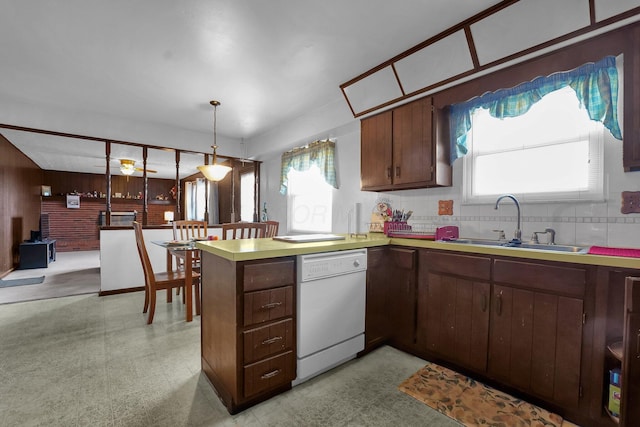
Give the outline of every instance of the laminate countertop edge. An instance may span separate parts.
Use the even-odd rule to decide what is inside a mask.
[[[397,246],[450,251],[468,253],[561,262],[590,265],[636,269],[640,269],[640,258],[583,254],[532,249],[502,247],[467,244],[460,244],[422,239],[390,238],[381,233],[369,234],[366,238],[345,236],[344,240],[301,243],[291,243],[273,240],[272,238],[224,240],[196,242],[197,247],[203,251],[213,254],[232,261],[242,261],[291,256],[334,251],[375,247],[391,245]]]

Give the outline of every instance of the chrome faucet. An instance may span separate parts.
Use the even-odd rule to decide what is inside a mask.
[[[498,205],[503,198],[508,198],[512,200],[515,204],[517,208],[517,227],[514,234],[514,240],[521,241],[521,213],[520,206],[519,202],[516,197],[510,194],[499,196],[496,202],[494,209],[498,210]]]
[[[533,232],[531,243],[538,244],[539,242],[538,235],[541,234],[546,234],[547,236],[547,240],[546,244],[549,245],[555,245],[555,230],[551,228],[546,228],[545,231],[541,232]]]

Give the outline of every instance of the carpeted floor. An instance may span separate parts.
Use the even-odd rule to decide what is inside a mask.
[[[433,363],[429,363],[401,384],[398,389],[466,426],[498,426],[521,427],[529,426],[550,427],[565,427],[574,426],[571,422],[566,422],[558,415],[492,388],[463,375]]]
[[[99,251],[82,251],[78,252],[58,252],[55,260],[46,268],[15,270],[1,279],[6,280],[18,280],[44,276],[43,283],[26,286],[0,287],[0,304],[12,303],[92,293],[98,293],[100,289],[100,262]]]

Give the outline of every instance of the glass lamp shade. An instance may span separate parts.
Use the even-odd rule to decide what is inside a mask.
[[[219,164],[213,164],[211,165],[207,165],[197,166],[198,170],[210,181],[214,181],[216,182],[222,180],[228,173],[233,168]]]
[[[122,174],[127,176],[132,175],[135,171],[134,165],[132,164],[122,164],[120,168]]]

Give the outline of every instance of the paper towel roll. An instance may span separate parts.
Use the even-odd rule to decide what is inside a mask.
[[[359,203],[355,203],[354,210],[355,234],[359,234],[360,232],[361,216],[360,207],[361,209],[361,204]]]

